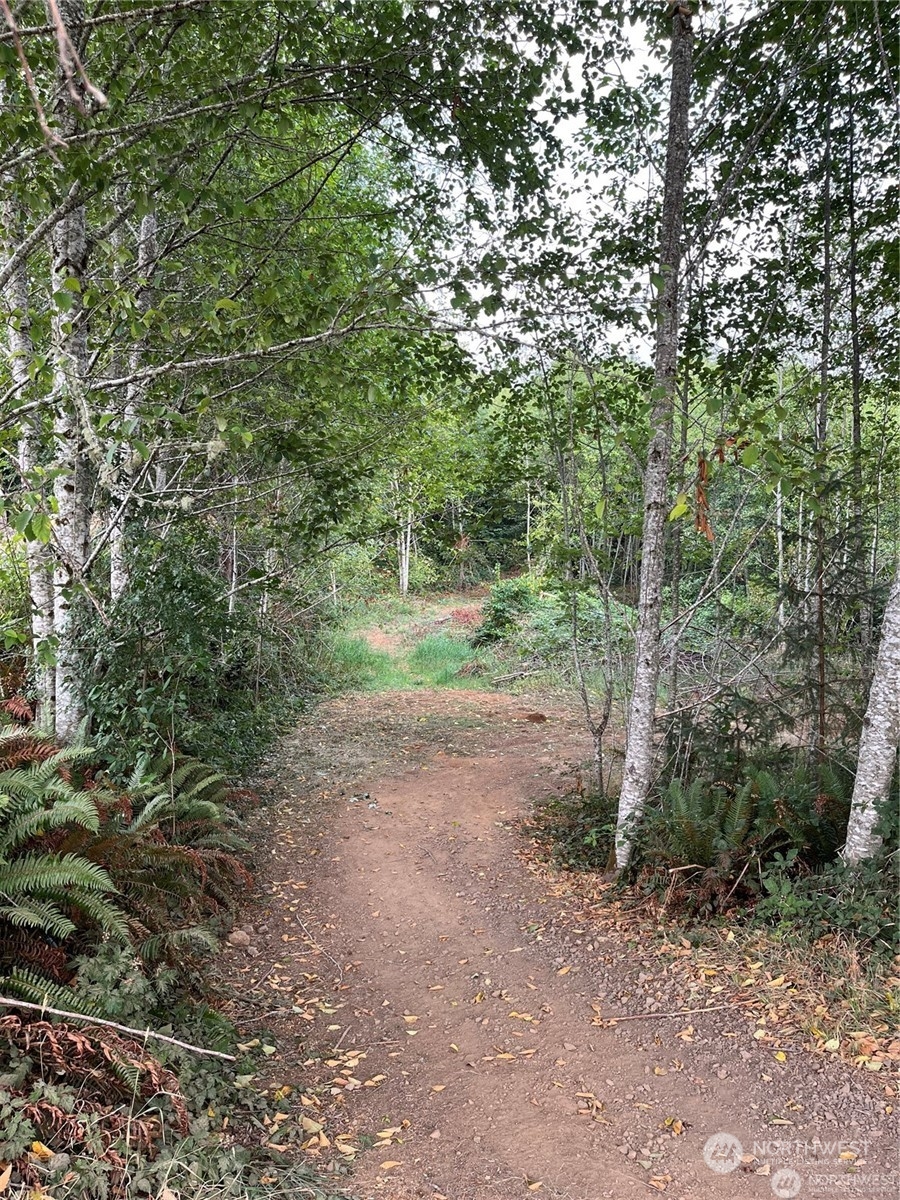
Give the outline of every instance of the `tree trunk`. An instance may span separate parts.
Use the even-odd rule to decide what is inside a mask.
[[[27,539],[26,556],[29,583],[31,642],[31,664],[37,700],[36,721],[40,728],[51,732],[54,726],[54,668],[47,664],[53,628],[52,562],[48,545],[38,539]],[[32,350],[27,267],[23,260],[11,275],[3,290],[3,297],[9,314],[7,343],[11,379],[19,401],[30,386],[29,366],[32,358]],[[40,440],[40,418],[36,415],[25,419],[19,446],[19,467],[24,489],[31,486],[29,476],[39,462]],[[16,203],[10,199],[4,206],[4,227],[9,241],[8,250],[12,251],[16,233],[21,230],[21,220]]]
[[[683,214],[688,152],[688,130],[692,58],[691,18],[679,7],[672,18],[672,64],[668,136],[660,252],[661,289],[658,300],[651,424],[652,433],[644,476],[644,508],[634,683],[629,711],[626,755],[616,831],[616,863],[619,870],[627,865],[632,847],[634,822],[641,815],[651,784],[654,753],[654,728],[660,668],[660,615],[665,562],[664,545],[678,348]]]
[[[137,311],[142,317],[150,307],[150,292],[149,281],[157,261],[157,218],[155,213],[147,213],[141,221],[137,253],[138,283],[136,301]],[[110,594],[114,602],[127,590],[130,580],[130,572],[126,549],[126,531],[131,512],[131,505],[119,505],[110,535]],[[137,431],[140,415],[140,403],[143,392],[143,384],[133,383],[127,386],[123,418],[130,429],[123,448],[126,458],[121,475],[122,490],[127,493],[133,485],[137,468],[129,437]],[[128,373],[133,374],[141,368],[144,348],[138,344],[129,356]]]
[[[881,840],[874,831],[880,808],[886,802],[896,767],[898,746],[900,742],[900,565],[898,565],[884,616],[880,641],[859,748],[858,765],[851,805],[851,813],[842,858],[850,864],[873,856],[881,846]]]
[[[54,605],[54,631],[57,639],[55,735],[60,742],[72,738],[86,714],[76,673],[72,633],[72,608],[86,562],[90,520],[90,472],[82,424],[87,418],[83,388],[88,364],[87,327],[83,314],[82,299],[88,252],[85,208],[79,205],[54,226],[51,241],[53,380],[52,406],[54,411],[55,469],[54,495],[57,510],[53,524],[57,556],[53,581]],[[57,113],[63,137],[72,135],[78,128],[67,81],[61,69],[58,81]],[[84,15],[81,0],[60,0],[59,10],[71,39],[78,45]]]
[[[831,136],[831,89],[830,78],[825,105],[825,140],[823,164],[824,178],[823,207],[823,278],[820,383],[816,420],[816,453],[818,471],[823,472],[827,452],[831,334],[832,286],[831,271],[832,217],[831,193],[832,171]],[[815,752],[819,764],[825,761],[827,736],[826,681],[825,522],[824,488],[819,493],[815,527],[816,547],[816,692],[817,703]]]
[[[852,507],[853,521],[852,542],[854,553],[854,569],[860,578],[859,593],[860,645],[865,670],[867,666],[867,654],[872,642],[872,628],[870,598],[871,579],[867,569],[863,504],[863,473],[861,385],[862,381],[858,292],[858,239],[856,214],[855,129],[853,95],[851,90],[849,123],[848,172],[848,226],[849,248],[848,262],[849,308],[851,338],[852,444],[853,496]]]

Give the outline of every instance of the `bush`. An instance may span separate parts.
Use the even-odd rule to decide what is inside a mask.
[[[296,694],[315,685],[306,665],[315,627],[296,619],[289,610],[280,615],[276,608],[287,601],[273,595],[270,613],[263,623],[256,603],[241,603],[229,614],[226,590],[218,570],[216,542],[207,532],[174,528],[162,547],[151,538],[134,546],[131,587],[112,609],[109,625],[82,607],[79,616],[79,671],[92,721],[91,740],[108,762],[113,773],[123,777],[140,754],[182,751],[240,775],[256,762],[296,710]]]
[[[615,834],[617,804],[615,799],[600,793],[579,791],[560,797],[554,797],[536,806],[531,822],[526,831],[560,868],[567,870],[602,872],[610,869]]]
[[[899,880],[896,854],[852,866],[839,861],[831,863],[814,872],[804,872],[798,862],[798,852],[790,849],[785,855],[776,854],[761,872],[762,895],[753,912],[753,920],[772,925],[783,935],[794,936],[801,931],[804,939],[813,940],[840,931],[851,935],[880,956],[900,953],[900,934],[896,919],[896,904]]]
[[[533,583],[526,576],[501,581],[492,586],[483,610],[484,614],[483,622],[472,638],[472,644],[476,646],[486,645],[506,638],[519,627],[520,619],[533,608],[536,602],[536,594]]]

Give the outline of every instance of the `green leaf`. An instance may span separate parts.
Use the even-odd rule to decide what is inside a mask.
[[[33,514],[30,523],[30,531],[32,540],[45,544],[50,542],[52,534],[52,524],[50,518],[46,513],[41,512]]]
[[[677,520],[687,514],[690,510],[690,503],[689,498],[686,493],[680,493],[677,498],[676,502],[669,514],[669,521]]]

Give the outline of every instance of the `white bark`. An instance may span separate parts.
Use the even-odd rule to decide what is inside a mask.
[[[54,670],[41,663],[48,653],[48,644],[53,632],[52,564],[48,546],[39,540],[27,540],[26,549],[31,617],[31,661],[37,700],[37,724],[43,729],[53,729]],[[20,398],[30,386],[29,369],[32,353],[27,267],[23,260],[9,277],[3,290],[5,306],[9,314],[7,344],[11,379]],[[24,486],[28,487],[28,475],[38,463],[40,446],[39,415],[25,418],[19,448],[19,464]],[[11,244],[22,227],[17,204],[9,199],[4,206],[4,229]]]
[[[401,485],[399,473],[392,479],[392,486],[395,496],[395,517],[398,523],[396,537],[396,542],[398,561],[398,583],[400,595],[404,597],[408,594],[411,556],[413,543],[413,511],[405,494],[406,488]]]
[[[412,510],[407,510],[397,536],[398,544],[399,582],[400,595],[404,597],[408,594],[412,545]]]
[[[81,580],[88,549],[90,514],[90,471],[81,422],[85,414],[84,381],[88,366],[87,327],[79,318],[88,252],[85,207],[76,205],[54,226],[51,239],[51,266],[53,369],[53,397],[55,453],[54,468],[59,472],[53,484],[57,509],[53,527],[56,555],[53,583],[54,605],[54,630],[57,640],[55,733],[60,742],[73,738],[84,718],[84,707],[76,672],[72,635],[72,603]],[[61,0],[58,6],[64,25],[77,45],[84,13],[81,0]],[[57,112],[63,136],[77,128],[66,80],[59,76]],[[59,297],[68,297],[68,308]]]
[[[881,638],[860,742],[858,764],[851,805],[851,813],[842,858],[850,864],[875,856],[882,843],[874,831],[881,808],[887,800],[896,767],[898,747],[900,743],[900,564],[898,564],[882,625]]]
[[[137,251],[137,261],[139,282],[136,300],[137,311],[141,315],[146,313],[150,305],[149,281],[155,266],[158,254],[157,239],[157,218],[155,213],[148,213],[142,218]],[[129,587],[130,572],[126,549],[126,529],[130,514],[128,506],[120,511],[110,533],[110,593],[113,601],[119,599]],[[145,388],[143,383],[135,382],[127,386],[124,410],[125,422],[139,422],[140,404]],[[124,491],[128,488],[135,471],[133,452],[127,441],[124,447],[126,458],[121,481]],[[143,347],[138,345],[131,352],[128,369],[130,374],[138,373],[141,365]]]
[[[634,682],[629,710],[626,753],[616,829],[616,865],[620,870],[628,864],[632,848],[634,824],[642,812],[651,785],[654,754],[654,730],[660,669],[660,621],[664,572],[664,550],[678,347],[684,198],[687,167],[692,38],[690,17],[678,8],[672,20],[672,65],[666,169],[660,244],[660,271],[662,282],[658,303],[651,427],[652,433],[644,476],[644,514]]]

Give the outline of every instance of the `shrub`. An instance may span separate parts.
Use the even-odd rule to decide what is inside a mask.
[[[83,750],[58,750],[45,740],[15,727],[0,730],[0,835],[0,959],[37,962],[53,957],[54,946],[87,927],[125,938],[128,928],[121,907],[112,899],[115,884],[104,867],[58,842],[71,829],[93,838],[100,830],[101,816],[98,797],[71,782],[72,769],[90,756]]]
[[[840,931],[849,933],[880,956],[900,953],[900,934],[896,919],[896,900],[898,892],[898,868],[896,855],[890,855],[851,866],[840,861],[830,863],[814,872],[804,872],[798,862],[798,852],[790,849],[785,855],[776,854],[761,872],[762,895],[753,912],[754,920],[773,925],[783,934],[790,936],[802,931],[803,938],[816,939]]]
[[[483,622],[472,638],[473,645],[479,646],[502,640],[518,628],[520,618],[534,606],[536,595],[531,581],[526,577],[503,580],[492,586],[484,608]]]
[[[526,830],[557,865],[564,869],[602,872],[609,869],[615,834],[617,804],[615,798],[596,792],[579,791],[560,797],[554,797],[536,806],[531,822]]]

